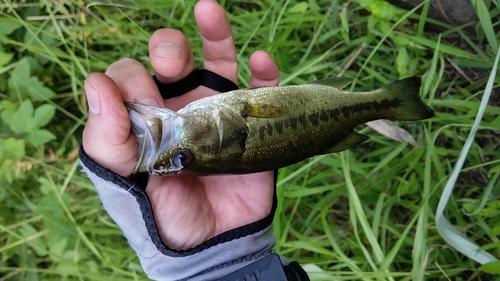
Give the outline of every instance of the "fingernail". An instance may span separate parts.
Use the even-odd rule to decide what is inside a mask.
[[[158,44],[157,44],[155,48],[155,55],[156,57],[169,58],[180,58],[181,56],[181,48],[176,44],[172,42],[162,42]]]
[[[84,81],[85,90],[87,98],[90,113],[97,115],[100,114],[100,103],[98,90],[87,80]]]

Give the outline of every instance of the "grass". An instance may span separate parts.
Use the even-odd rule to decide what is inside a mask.
[[[441,194],[472,128],[498,49],[498,2],[472,1],[480,19],[476,34],[427,17],[428,1],[424,2],[422,12],[398,10],[382,1],[264,1],[219,1],[228,12],[238,50],[240,87],[246,86],[251,78],[247,60],[252,51],[263,49],[270,53],[280,67],[283,85],[304,83],[315,79],[340,75],[354,79],[353,89],[369,90],[408,76],[423,76],[422,97],[436,111],[436,117],[426,121],[398,123],[415,137],[417,146],[390,140],[362,125],[357,130],[370,136],[370,141],[346,152],[313,158],[280,170],[277,189],[280,202],[273,227],[277,242],[275,251],[320,273],[314,275],[316,280],[497,280],[499,266],[483,266],[454,249],[438,234],[435,216]],[[147,44],[150,33],[161,27],[179,28],[188,36],[199,66],[201,62],[201,43],[192,13],[194,1],[140,1],[109,5],[95,2],[87,5],[80,1],[64,0],[32,3],[0,3],[0,238],[0,280],[146,280],[136,257],[119,230],[103,210],[94,188],[78,168],[77,152],[87,113],[82,82],[90,72],[104,71],[109,64],[122,57],[132,57],[147,65]],[[500,131],[498,74],[494,72],[491,97],[444,214],[459,230],[496,258],[500,258],[500,195],[498,177],[500,170]],[[442,27],[442,32],[430,32],[423,27],[426,22]],[[482,207],[483,192],[488,185],[492,191]]]

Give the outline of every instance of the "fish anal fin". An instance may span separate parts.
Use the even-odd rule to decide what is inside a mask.
[[[323,152],[325,153],[323,154],[327,154],[340,152],[354,147],[362,143],[368,139],[370,137],[354,132],[353,132],[332,147]]]
[[[352,81],[352,79],[348,78],[326,78],[328,79],[323,79],[310,82],[307,84],[315,84],[328,86],[336,88],[339,90],[341,90],[351,83]]]
[[[279,117],[284,115],[288,112],[284,107],[277,106],[270,104],[259,103],[255,103],[245,102],[241,113],[244,117],[267,118],[274,118]]]

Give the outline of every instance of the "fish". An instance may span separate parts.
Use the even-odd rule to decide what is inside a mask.
[[[381,119],[408,121],[424,120],[434,116],[433,110],[421,100],[420,94],[421,77],[410,77],[382,87],[376,90],[364,92],[351,92],[343,89],[352,81],[346,78],[332,78],[314,81],[307,84],[243,89],[222,93],[196,100],[177,111],[129,102],[125,103],[130,115],[132,131],[135,135],[139,147],[137,163],[134,168],[134,173],[146,172],[153,175],[182,175],[243,174],[275,170],[301,161],[313,156],[334,153],[349,149],[367,140],[368,136],[354,132],[355,127],[366,122]]]

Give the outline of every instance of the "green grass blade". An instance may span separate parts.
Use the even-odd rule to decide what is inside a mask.
[[[446,242],[463,254],[479,263],[484,264],[490,262],[497,261],[499,260],[487,252],[481,249],[478,245],[468,238],[451,224],[444,214],[445,209],[453,190],[455,184],[462,168],[475,136],[483,116],[493,88],[497,71],[497,67],[500,57],[500,49],[498,49],[493,69],[492,70],[477,114],[472,128],[448,181],[443,191],[436,213],[436,225],[439,233]]]
[[[472,216],[478,214],[486,205],[491,194],[492,194],[493,188],[498,181],[499,175],[500,177],[500,172],[497,172],[492,178],[489,182],[489,183],[484,192],[480,203],[476,210],[471,213],[469,213],[464,210],[464,213],[469,216]]]
[[[481,25],[483,31],[485,35],[492,50],[498,50],[498,44],[497,37],[495,33],[491,19],[489,14],[490,12],[486,5],[484,0],[472,0],[475,9]]]
[[[342,152],[341,157],[345,181],[347,188],[351,205],[356,216],[363,230],[367,240],[369,241],[370,246],[376,261],[378,263],[382,262],[385,257],[378,242],[372,229],[368,221],[365,213],[363,209],[361,201],[351,180],[348,155],[346,155],[350,152]]]
[[[429,7],[430,7],[430,1],[428,0],[426,0],[422,8],[422,10],[421,14],[419,18],[419,22],[417,34],[418,37],[423,37],[424,35],[424,30],[425,24],[427,20]]]

